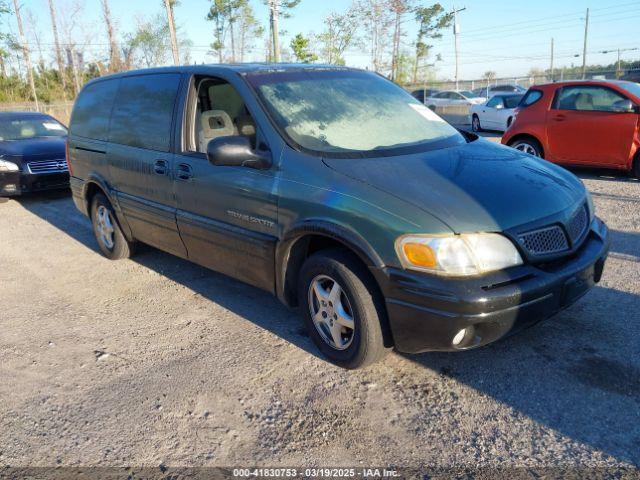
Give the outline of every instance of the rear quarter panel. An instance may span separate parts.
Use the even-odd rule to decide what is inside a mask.
[[[546,157],[546,150],[547,139],[546,128],[547,114],[553,101],[556,88],[553,86],[543,86],[534,88],[543,92],[543,97],[535,103],[527,107],[521,109],[515,118],[510,128],[503,135],[501,143],[507,145],[518,136],[523,135],[528,135],[534,137],[542,146],[545,151],[545,157],[548,161],[553,159]]]

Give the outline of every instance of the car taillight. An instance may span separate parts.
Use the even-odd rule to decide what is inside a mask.
[[[73,176],[73,172],[70,155],[69,143],[69,139],[67,138],[65,142],[65,156],[68,169],[71,176]]]

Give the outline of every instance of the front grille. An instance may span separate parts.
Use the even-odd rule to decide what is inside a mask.
[[[520,244],[532,255],[544,255],[562,252],[569,249],[569,245],[565,234],[560,226],[552,226],[524,233],[518,236]]]
[[[588,216],[587,207],[584,205],[578,209],[573,216],[566,225],[567,231],[571,240],[574,245],[583,235],[587,228],[588,224]]]
[[[36,174],[57,173],[68,172],[68,166],[65,158],[60,159],[54,159],[34,161],[28,163],[27,165],[29,173]]]

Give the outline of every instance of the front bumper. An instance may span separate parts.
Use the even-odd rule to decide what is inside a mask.
[[[610,239],[607,227],[600,219],[595,219],[581,248],[570,257],[547,265],[524,265],[474,278],[446,278],[393,268],[373,270],[385,297],[390,327],[396,349],[408,353],[416,353],[426,351],[457,351],[485,345],[551,316],[574,303],[600,280],[609,248]],[[463,329],[467,329],[462,342],[454,347],[453,338]]]
[[[33,174],[19,171],[17,172],[0,172],[0,196],[14,196],[26,193],[48,190],[69,188],[69,172]]]

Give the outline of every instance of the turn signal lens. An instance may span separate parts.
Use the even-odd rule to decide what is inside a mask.
[[[403,246],[404,253],[407,260],[414,265],[429,268],[435,268],[437,265],[436,254],[430,246],[418,243],[405,243]]]

